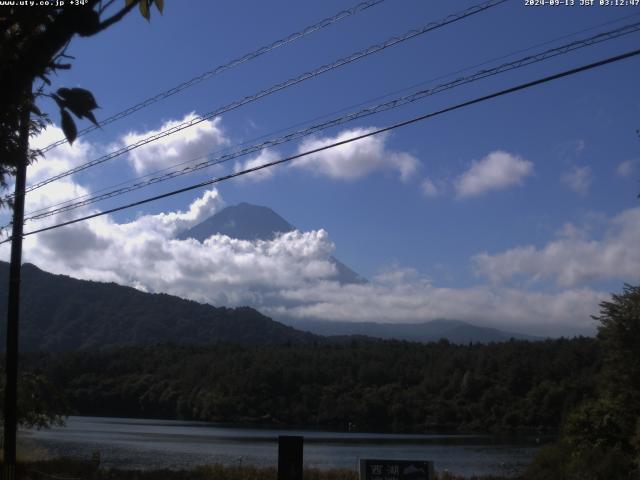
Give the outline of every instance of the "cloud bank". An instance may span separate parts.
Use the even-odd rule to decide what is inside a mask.
[[[607,233],[599,240],[588,239],[586,234],[568,225],[563,237],[538,250],[530,245],[495,254],[481,253],[469,260],[479,275],[491,281],[464,288],[443,288],[410,269],[397,268],[387,271],[363,285],[340,285],[336,280],[336,268],[331,258],[335,248],[327,231],[289,232],[270,241],[244,241],[217,234],[200,243],[192,239],[176,241],[175,236],[217,212],[225,205],[217,190],[206,190],[184,210],[141,216],[123,223],[108,215],[24,239],[24,259],[45,270],[89,280],[110,281],[151,292],[162,292],[216,305],[234,306],[249,305],[277,318],[394,322],[422,322],[438,318],[459,319],[490,326],[545,335],[563,333],[594,327],[590,316],[598,311],[598,303],[609,296],[586,285],[592,278],[638,278],[640,259],[635,247],[640,236],[640,209],[627,210],[609,221]],[[389,152],[382,138],[359,141],[333,154],[318,154],[317,162],[299,166],[333,178],[355,179],[376,170],[394,171],[405,179],[417,170],[417,160],[409,155]],[[459,194],[473,195],[519,183],[533,169],[530,162],[498,150],[476,163],[459,179]],[[88,159],[92,146],[79,140],[74,145],[53,150],[29,172],[32,181],[56,174]],[[33,208],[89,191],[70,177],[28,196],[28,208]],[[533,291],[508,284],[518,276],[554,280],[558,288],[554,291]],[[315,139],[299,148],[304,150],[367,130],[352,130],[335,138]],[[40,226],[93,212],[90,206],[51,219]],[[264,152],[235,168],[271,161],[271,154]],[[177,157],[193,150],[188,141],[173,143]],[[438,194],[436,184],[422,183],[424,195]],[[8,245],[0,246],[0,259],[9,259]],[[45,134],[58,139],[61,131],[48,129]],[[216,121],[207,128],[220,128]],[[47,145],[49,137],[38,140]]]
[[[483,253],[476,255],[473,259],[477,273],[488,278],[494,283],[502,283],[517,277],[523,277],[531,281],[553,280],[560,287],[573,287],[597,280],[640,281],[640,208],[633,208],[624,211],[608,221],[607,230],[601,239],[586,239],[585,233],[570,224],[563,226],[563,238],[548,243],[542,249],[530,245],[518,247],[493,255]]]
[[[566,289],[553,293],[528,292],[501,285],[482,285],[466,288],[441,288],[414,272],[403,269],[391,270],[363,285],[340,285],[336,280],[336,269],[330,258],[335,249],[326,231],[290,232],[269,241],[244,241],[216,234],[202,243],[192,240],[174,240],[177,233],[192,226],[220,209],[223,204],[217,190],[208,190],[184,211],[141,216],[131,222],[119,223],[107,216],[26,238],[24,259],[48,271],[90,280],[111,281],[151,292],[163,292],[206,303],[230,306],[250,305],[276,318],[395,322],[421,322],[439,318],[453,318],[496,327],[527,331],[539,334],[555,334],[592,327],[591,317],[605,294],[585,287]],[[626,225],[638,219],[630,214],[619,221]],[[0,249],[2,259],[8,258],[8,247]]]

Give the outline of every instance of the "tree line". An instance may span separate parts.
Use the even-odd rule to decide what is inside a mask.
[[[231,423],[299,426],[376,431],[414,432],[450,429],[469,431],[537,430],[554,432],[574,407],[595,396],[598,373],[602,367],[601,349],[594,338],[578,338],[538,342],[518,341],[490,344],[455,345],[443,340],[437,343],[423,344],[395,341],[354,340],[339,344],[292,345],[253,347],[236,345],[194,346],[166,345],[109,349],[105,351],[34,354],[25,357],[22,364],[64,393],[71,413],[89,415],[171,418]]]
[[[20,392],[21,420],[24,425],[45,426],[67,414],[168,418],[209,421],[240,425],[299,426],[346,430],[401,432],[429,432],[444,430],[496,432],[515,431],[557,432],[557,441],[542,448],[522,478],[609,480],[639,478],[640,465],[640,287],[625,286],[623,292],[602,303],[597,337],[532,341],[516,340],[490,344],[454,345],[445,340],[429,344],[353,338],[336,343],[321,342],[255,346],[225,343],[208,346],[162,345],[112,348],[101,351],[79,351],[64,353],[33,353],[23,356]]]

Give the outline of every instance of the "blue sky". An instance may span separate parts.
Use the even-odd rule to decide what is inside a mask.
[[[272,315],[360,320],[417,321],[446,317],[533,333],[563,334],[593,330],[589,317],[606,295],[640,279],[640,258],[634,248],[640,238],[638,194],[640,190],[640,99],[637,88],[640,59],[636,58],[433,118],[373,140],[275,169],[266,175],[220,183],[207,212],[244,201],[269,206],[309,236],[285,239],[295,252],[278,264],[276,246],[217,245],[218,253],[240,259],[251,248],[267,279],[283,270],[303,272],[276,288],[245,278],[233,268],[224,279],[187,274],[156,253],[176,249],[200,263],[193,246],[171,244],[165,228],[162,241],[153,238],[150,219],[162,218],[163,229],[172,218],[167,212],[186,212],[205,190],[195,191],[117,214],[69,238],[31,239],[25,243],[25,259],[51,271],[99,280],[113,280],[150,291],[164,291],[212,303],[251,304]],[[421,84],[428,86],[456,78],[460,70],[586,29],[592,29],[507,58],[512,59],[640,20],[639,7],[527,7],[522,0],[511,1],[269,96],[186,131],[157,149],[142,148],[69,179],[31,202],[33,207],[93,191],[189,158],[194,152],[219,150],[267,136],[321,116],[335,117],[337,112]],[[72,69],[53,78],[54,85],[92,89],[100,106],[98,121],[152,95],[356,4],[348,1],[296,2],[291,1],[173,2],[147,23],[137,12],[95,38],[74,40],[68,52],[76,57]],[[80,139],[73,147],[59,147],[31,171],[31,180],[86,161],[192,114],[203,114],[247,95],[478,3],[466,1],[388,0],[372,8],[215,77]],[[329,130],[310,138],[241,159],[259,163],[375,127],[381,127],[542,76],[637,48],[640,34],[636,33],[455,89],[403,107]],[[102,260],[113,253],[114,231],[129,232],[136,225],[153,278],[139,274],[141,266],[129,269]],[[374,283],[369,291],[352,291],[331,283],[321,259],[333,247],[335,256]],[[233,162],[78,211],[77,215],[190,184],[242,166]],[[361,313],[369,295],[386,298],[383,318]],[[310,299],[316,281],[326,286],[326,297]],[[40,141],[43,145],[60,135],[52,127]],[[202,294],[213,283],[219,287],[217,297]],[[141,257],[139,248],[116,250]],[[309,289],[304,292],[290,286],[299,282]],[[83,252],[74,259],[67,248]]]

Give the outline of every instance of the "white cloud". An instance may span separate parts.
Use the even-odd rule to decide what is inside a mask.
[[[424,195],[430,197],[436,197],[440,194],[440,190],[439,189],[430,179],[426,178],[425,178],[421,184],[421,189]]]
[[[479,324],[518,331],[524,329],[540,335],[555,335],[573,330],[592,329],[595,324],[589,316],[598,312],[598,303],[609,295],[589,289],[568,290],[557,293],[544,293],[526,292],[515,289],[482,286],[466,288],[437,288],[426,282],[399,283],[395,285],[373,283],[362,285],[351,285],[341,286],[333,282],[325,282],[317,286],[309,286],[283,291],[281,295],[294,306],[264,309],[274,315],[288,315],[299,318],[313,318],[343,321],[418,322],[441,318],[457,319]]]
[[[149,230],[158,231],[168,238],[171,238],[180,232],[198,224],[213,215],[223,207],[224,203],[216,189],[211,189],[204,192],[202,196],[193,201],[190,205],[188,210],[184,212],[180,211],[176,212],[162,213],[154,215],[145,215],[140,217],[133,222],[126,224],[131,231],[147,231]]]
[[[30,165],[27,170],[27,184],[33,184],[49,178],[55,175],[65,172],[74,167],[86,162],[90,156],[95,154],[96,150],[87,142],[83,138],[79,138],[71,145],[65,143],[47,152],[34,163]],[[30,140],[30,147],[34,149],[43,148],[64,136],[61,128],[54,125],[49,125],[37,136]]]
[[[465,288],[440,288],[411,268],[395,268],[385,271],[364,285],[342,285],[335,281],[336,269],[330,258],[335,248],[324,230],[286,233],[271,241],[243,241],[216,234],[202,243],[192,240],[174,240],[176,233],[192,226],[219,209],[222,202],[216,190],[208,190],[185,211],[142,216],[128,223],[117,223],[109,215],[25,239],[25,259],[48,271],[71,275],[79,278],[115,282],[151,292],[163,292],[211,304],[233,306],[250,305],[278,318],[316,318],[353,321],[420,322],[437,318],[453,318],[496,327],[551,335],[594,326],[589,316],[597,312],[597,304],[607,295],[585,288],[548,293],[527,292],[500,286],[480,286]],[[618,221],[626,225],[638,220],[633,215]],[[8,258],[8,248],[1,246],[0,253],[3,258]]]
[[[202,243],[190,239],[181,241],[173,239],[178,232],[194,225],[213,213],[222,203],[216,190],[209,190],[200,198],[195,200],[187,211],[142,216],[128,223],[118,223],[106,216],[25,238],[24,245],[24,260],[35,264],[48,271],[71,275],[78,278],[117,282],[154,292],[164,292],[204,302],[227,305],[261,305],[276,289],[293,287],[314,280],[331,278],[337,274],[335,266],[330,260],[334,247],[324,230],[302,233],[296,231],[284,234],[272,241],[243,241],[216,234]],[[8,248],[3,245],[1,250],[3,259],[8,257]]]
[[[557,236],[561,238],[571,239],[582,240],[586,239],[587,235],[587,229],[579,227],[570,222],[566,222],[556,233]]]
[[[418,170],[419,162],[414,156],[404,152],[394,152],[387,149],[386,144],[389,137],[387,134],[379,134],[303,157],[294,161],[293,166],[308,169],[318,174],[324,175],[334,179],[347,180],[358,179],[379,170],[396,170],[403,181],[407,180]],[[298,149],[299,153],[319,148],[365,134],[376,129],[372,128],[357,128],[343,131],[334,137],[312,138],[304,140]]]
[[[111,281],[151,292],[163,292],[217,305],[250,305],[276,317],[301,318],[305,317],[351,321],[420,322],[437,318],[452,318],[513,330],[528,330],[540,334],[557,334],[594,325],[589,315],[596,313],[598,304],[607,294],[577,285],[597,270],[609,278],[637,278],[640,261],[629,246],[638,244],[640,212],[631,209],[610,221],[610,230],[601,241],[587,241],[585,233],[567,223],[556,243],[575,256],[574,263],[582,269],[569,265],[566,273],[559,270],[557,257],[547,260],[543,258],[554,249],[533,250],[534,258],[519,259],[513,254],[514,262],[520,269],[510,270],[512,258],[482,254],[475,264],[485,267],[484,274],[493,279],[507,279],[522,273],[558,278],[558,284],[568,287],[552,293],[530,292],[496,284],[462,288],[440,288],[411,268],[395,268],[382,273],[364,285],[342,285],[335,281],[336,269],[330,258],[335,248],[324,230],[286,233],[270,241],[243,241],[216,234],[201,244],[193,239],[175,240],[176,234],[200,222],[220,209],[223,203],[217,191],[212,188],[193,201],[187,210],[141,216],[129,222],[119,223],[109,215],[26,238],[24,242],[24,259],[48,271],[99,281]],[[72,147],[61,147],[59,157],[49,156],[50,163],[34,168],[35,175],[48,176],[85,160],[91,148],[79,141]],[[68,177],[66,187],[75,194],[88,191]],[[7,244],[0,246],[0,258],[7,259],[9,250]],[[33,197],[38,202],[50,201],[57,194],[50,192],[46,198]],[[374,153],[387,151],[380,145],[366,147]],[[93,210],[81,208],[71,215],[87,214]],[[269,160],[265,151],[252,161]],[[355,171],[364,172],[366,168],[356,162]],[[59,216],[51,219],[45,225],[63,219]],[[536,261],[542,270],[535,270]]]
[[[629,177],[633,175],[636,169],[637,164],[639,163],[638,160],[631,159],[633,160],[627,160],[622,162],[617,166],[616,170],[616,174],[621,177]]]
[[[221,126],[221,120],[219,117],[212,120],[207,120],[137,148],[129,152],[129,159],[136,172],[140,174],[172,166],[178,163],[202,157],[210,153],[218,147],[227,145],[229,142]],[[167,121],[157,130],[152,130],[144,132],[131,132],[123,136],[121,140],[122,145],[127,145],[135,143],[141,140],[177,126],[182,123],[193,121],[197,116],[192,112],[182,119]]]
[[[563,182],[573,191],[579,195],[586,196],[589,192],[590,187],[593,180],[593,177],[591,168],[587,166],[581,167],[575,166],[562,177]]]
[[[84,163],[96,154],[96,149],[81,138],[76,140],[73,145],[65,143],[45,153],[27,168],[27,186],[35,184],[67,171]],[[74,181],[72,174],[31,191],[27,195],[25,201],[25,208],[26,218],[32,212],[88,194],[88,190]],[[37,136],[30,140],[30,146],[35,149],[45,147],[64,136],[62,130],[54,125],[50,125]],[[0,220],[3,224],[9,221],[10,209],[4,209],[0,214]],[[14,192],[14,183],[7,188],[7,192]],[[28,221],[26,231],[30,225]]]
[[[516,185],[520,185],[525,177],[531,174],[533,170],[533,163],[522,158],[504,151],[497,150],[491,153],[478,162],[474,161],[469,169],[460,176],[455,185],[458,197],[462,198],[480,195],[492,190],[500,190]]]
[[[243,162],[236,162],[234,165],[234,172],[239,172],[273,162],[280,158],[276,153],[269,150],[262,150],[259,155]],[[245,175],[239,178],[244,180],[257,182],[269,179],[274,175],[274,168],[268,167]]]
[[[585,284],[594,280],[640,281],[640,207],[624,211],[609,221],[608,229],[601,239],[586,239],[584,231],[571,227],[563,229],[564,235],[560,239],[552,241],[540,249],[530,245],[517,247],[495,255],[490,255],[486,252],[475,256],[474,261],[477,273],[486,277],[495,282],[503,282],[523,275],[533,281],[552,279],[561,287],[571,287]]]

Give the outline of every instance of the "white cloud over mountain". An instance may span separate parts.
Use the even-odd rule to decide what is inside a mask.
[[[335,249],[326,231],[290,232],[269,241],[244,241],[217,234],[202,243],[192,240],[175,240],[176,234],[197,224],[221,209],[224,203],[216,189],[204,191],[185,211],[142,215],[125,223],[107,215],[24,239],[24,259],[48,271],[90,280],[111,281],[152,292],[162,292],[213,304],[231,306],[250,305],[276,317],[283,315],[295,318],[309,317],[335,320],[417,322],[438,318],[452,318],[513,330],[526,330],[540,334],[568,331],[593,326],[590,315],[597,312],[598,303],[609,295],[590,288],[585,284],[591,278],[624,279],[638,278],[640,255],[635,247],[640,239],[640,209],[630,209],[610,220],[609,229],[602,239],[594,240],[575,229],[541,249],[521,246],[492,256],[482,252],[471,261],[478,273],[494,282],[461,288],[446,288],[436,285],[413,270],[398,268],[386,271],[366,284],[341,285],[335,280],[336,268],[330,257]],[[409,155],[392,153],[387,150],[384,138],[373,137],[353,144],[332,156],[326,151],[312,163],[301,166],[333,178],[354,179],[376,170],[393,170],[405,179],[417,169],[417,160]],[[463,175],[458,186],[467,196],[516,184],[532,171],[532,163],[504,152],[493,152]],[[80,139],[73,145],[53,150],[29,172],[31,180],[45,178],[89,159],[92,147]],[[46,187],[28,195],[29,209],[89,191],[69,177],[48,191]],[[539,292],[500,284],[521,275],[542,279],[552,278],[560,288]],[[37,224],[46,225],[96,211],[90,206]],[[332,139],[315,139],[301,150],[364,131],[352,130]],[[173,144],[178,156],[193,148],[186,142]],[[61,135],[60,130],[48,130],[49,138],[37,139],[44,144]],[[0,258],[8,260],[9,250],[7,244],[0,246]],[[271,157],[264,153],[248,162],[269,161]]]
[[[593,328],[593,323],[589,316],[597,311],[598,303],[608,295],[589,289],[564,290],[557,293],[528,292],[512,288],[497,288],[486,286],[463,288],[443,288],[420,282],[402,283],[395,285],[372,283],[364,285],[351,285],[341,286],[334,282],[324,282],[318,286],[297,288],[280,292],[282,297],[295,305],[290,307],[277,307],[264,310],[276,316],[284,314],[301,318],[316,318],[348,321],[405,322],[418,322],[441,318],[452,318],[493,327],[523,330],[542,335]]]
[[[250,305],[276,317],[283,315],[294,318],[306,317],[338,320],[418,322],[436,318],[455,318],[497,327],[528,330],[540,334],[592,326],[589,315],[597,311],[597,304],[607,295],[587,288],[563,290],[556,293],[535,293],[511,288],[483,285],[466,288],[444,288],[435,286],[412,270],[400,269],[389,271],[365,285],[342,285],[334,280],[335,266],[330,260],[334,247],[325,230],[286,233],[271,241],[243,241],[216,234],[202,243],[192,240],[173,240],[176,233],[197,223],[219,209],[223,203],[216,190],[208,190],[185,211],[142,216],[130,222],[120,223],[108,216],[25,238],[25,259],[48,271],[71,275],[78,278],[115,282],[153,292],[163,292],[216,305]],[[8,248],[4,246],[0,251],[4,259],[8,259]]]
[[[533,163],[520,157],[501,150],[496,150],[479,161],[474,161],[469,169],[458,178],[455,185],[458,198],[477,196],[493,190],[501,190],[513,186],[522,184],[524,178],[533,173]]]

